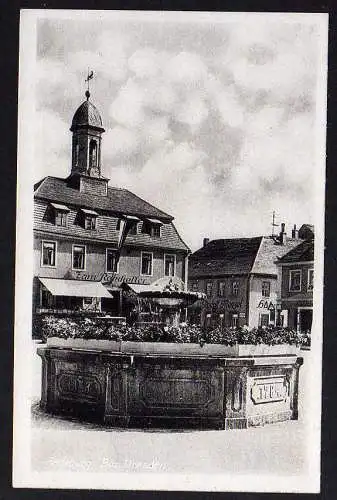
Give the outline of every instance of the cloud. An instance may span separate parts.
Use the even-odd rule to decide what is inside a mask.
[[[271,213],[274,209],[298,224],[312,213],[314,159],[315,155],[315,88],[318,76],[316,62],[318,35],[313,26],[270,21],[268,16],[259,18],[247,16],[234,23],[198,25],[188,24],[188,44],[184,38],[185,26],[163,23],[159,29],[150,23],[136,25],[101,22],[101,33],[91,24],[89,39],[82,40],[69,31],[63,41],[64,34],[59,30],[57,47],[64,52],[64,57],[55,59],[52,46],[46,45],[37,72],[37,109],[41,110],[37,167],[39,172],[66,176],[70,169],[70,122],[77,105],[79,92],[85,90],[84,79],[89,64],[96,76],[92,83],[92,100],[101,113],[106,130],[102,145],[104,173],[111,178],[111,184],[127,187],[154,204],[175,216],[177,226],[190,245],[195,248],[201,241],[202,236],[225,237],[266,233],[269,229]],[[194,31],[198,43],[192,44]]]
[[[59,117],[48,110],[36,111],[34,122],[35,126],[35,137],[38,138],[34,143],[35,151],[35,162],[34,169],[35,179],[38,180],[47,175],[53,175],[59,177],[65,177],[69,174],[71,166],[71,140],[68,125]]]

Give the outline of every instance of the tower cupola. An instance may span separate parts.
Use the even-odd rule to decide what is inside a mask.
[[[102,120],[100,114],[95,106],[90,101],[90,93],[88,89],[85,94],[86,99],[79,107],[74,114],[70,130],[73,134],[72,139],[72,161],[71,174],[77,173],[93,177],[101,177],[101,138],[103,132],[105,131],[102,125]]]

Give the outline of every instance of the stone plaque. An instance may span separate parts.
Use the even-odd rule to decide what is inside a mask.
[[[251,398],[254,404],[260,404],[274,402],[283,401],[287,398],[288,394],[288,384],[284,376],[270,376],[272,377],[255,378],[252,385],[251,390]]]

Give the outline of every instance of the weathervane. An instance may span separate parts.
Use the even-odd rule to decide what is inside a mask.
[[[87,98],[87,100],[88,100],[90,96],[89,85],[90,80],[93,79],[93,71],[89,71],[89,67],[88,70],[87,79],[86,77],[85,81],[87,84],[87,89],[85,93],[85,94]]]

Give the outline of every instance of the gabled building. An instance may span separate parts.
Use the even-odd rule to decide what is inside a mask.
[[[191,321],[198,322],[205,326],[229,326],[233,327],[246,325],[250,327],[273,325],[277,323],[278,270],[275,261],[301,242],[297,236],[288,239],[283,225],[279,237],[264,237],[224,239],[209,241],[205,238],[203,247],[192,254],[189,260],[189,289],[206,293],[208,299],[189,311]]]
[[[160,279],[165,278],[187,283],[187,260],[189,249],[179,235],[174,225],[172,216],[157,208],[126,189],[110,187],[108,179],[102,175],[101,162],[102,135],[104,130],[99,112],[89,99],[91,94],[87,91],[85,100],[75,112],[70,129],[72,133],[72,150],[70,174],[67,178],[47,177],[36,184],[34,190],[34,262],[33,303],[34,313],[53,312],[71,312],[75,310],[106,311],[113,315],[125,314],[123,306],[123,288],[127,283],[137,294],[137,286],[151,284]]]
[[[299,332],[310,332],[312,323],[313,309],[314,268],[314,238],[306,240],[279,259],[278,258],[277,264],[280,270],[280,307],[282,311],[283,324],[295,329]]]

